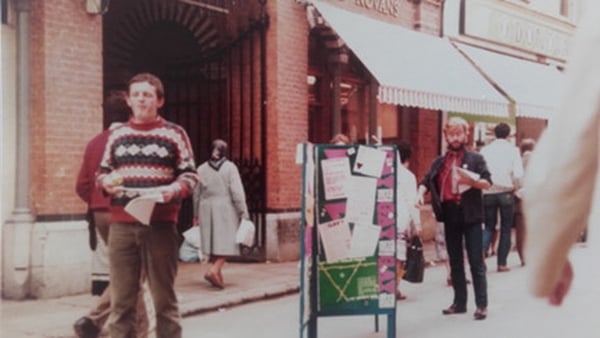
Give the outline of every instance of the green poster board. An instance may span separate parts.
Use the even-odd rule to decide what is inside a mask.
[[[376,331],[378,326],[377,315],[388,315],[387,328],[389,338],[395,337],[396,297],[396,177],[397,155],[396,148],[391,146],[339,145],[316,145],[304,144],[303,149],[302,223],[300,321],[300,337],[317,338],[317,318],[329,316],[376,315]]]
[[[343,312],[362,311],[367,310],[378,311],[378,296],[379,296],[377,272],[378,267],[378,263],[375,257],[368,257],[364,259],[332,263],[323,263],[319,264],[319,288],[320,310],[325,313],[339,311]]]

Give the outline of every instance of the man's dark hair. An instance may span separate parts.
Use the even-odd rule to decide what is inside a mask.
[[[155,88],[156,92],[157,98],[160,99],[164,98],[164,87],[162,81],[156,76],[150,73],[141,73],[134,76],[129,80],[128,85],[128,92],[132,84],[137,83],[143,82],[147,82]]]
[[[409,160],[411,155],[412,155],[412,151],[410,145],[406,142],[404,141],[400,141],[397,145],[398,151],[400,155],[400,159],[401,163],[404,163]]]
[[[511,128],[510,127],[507,123],[502,122],[502,123],[497,124],[494,129],[494,131],[496,138],[505,139],[507,138],[510,133]]]
[[[108,128],[112,123],[117,122],[126,122],[129,118],[131,114],[131,109],[128,105],[126,101],[126,92],[123,90],[112,90],[107,93],[103,103],[104,121],[104,128]]]

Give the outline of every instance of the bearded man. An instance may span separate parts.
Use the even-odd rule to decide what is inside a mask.
[[[466,149],[469,128],[468,124],[463,118],[453,117],[446,122],[443,131],[447,146],[447,152],[434,160],[429,170],[419,185],[417,197],[417,206],[423,205],[425,192],[430,192],[433,210],[438,221],[444,223],[446,245],[449,259],[454,297],[452,304],[441,312],[446,315],[467,313],[467,285],[465,273],[463,253],[464,253],[463,242],[467,253],[472,277],[475,296],[476,310],[473,317],[478,321],[487,318],[487,292],[486,269],[482,253],[482,238],[483,206],[482,189],[488,189],[492,183],[484,158],[479,154]]]

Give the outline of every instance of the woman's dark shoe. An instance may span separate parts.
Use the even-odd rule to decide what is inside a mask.
[[[92,321],[89,317],[82,317],[76,321],[73,326],[75,332],[78,338],[96,338],[99,336],[100,330]]]
[[[467,309],[466,310],[466,306],[459,306],[455,304],[452,304],[451,306],[446,309],[443,309],[442,312],[444,315],[459,314],[466,313]]]
[[[474,313],[474,319],[477,320],[481,320],[486,319],[487,315],[487,309],[485,308],[477,308],[477,309]]]
[[[204,279],[208,281],[212,286],[220,289],[224,289],[224,284],[221,276],[220,273],[215,273],[210,271],[205,274]]]
[[[510,271],[510,268],[508,266],[504,265],[499,265],[497,268],[497,272],[506,272]]]
[[[407,298],[404,294],[397,290],[395,296],[397,301],[404,300]]]

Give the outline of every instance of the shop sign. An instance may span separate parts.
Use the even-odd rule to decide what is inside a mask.
[[[390,16],[394,17],[398,17],[400,13],[400,5],[399,0],[354,0],[354,4],[358,7],[360,7],[371,11],[375,11],[381,14]]]
[[[331,3],[356,11],[365,13],[367,12],[369,13],[382,15],[388,17],[395,18],[399,17],[401,9],[401,0],[337,0],[335,1],[331,1]]]
[[[570,25],[555,18],[538,13],[522,7],[514,8],[507,6],[501,6],[496,3],[487,3],[483,1],[465,1],[464,11],[461,16],[462,24],[462,34],[498,43],[512,47],[562,60],[567,58],[572,29]]]

